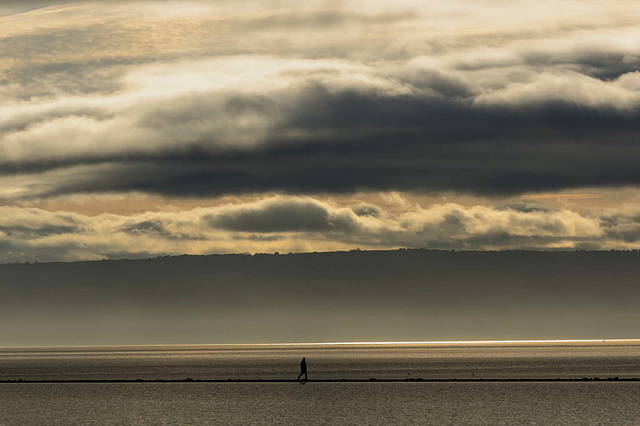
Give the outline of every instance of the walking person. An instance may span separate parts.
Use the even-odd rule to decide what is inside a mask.
[[[301,371],[299,376],[297,380],[300,380],[301,376],[305,375],[304,376],[304,380],[307,381],[307,369],[306,360],[303,356],[303,358],[300,364]]]

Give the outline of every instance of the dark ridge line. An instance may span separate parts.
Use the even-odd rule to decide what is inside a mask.
[[[556,254],[561,253],[582,255],[587,254],[593,254],[638,255],[640,249],[596,249],[592,250],[582,249],[562,249],[558,250],[542,249],[506,249],[486,250],[476,249],[472,250],[458,249],[439,249],[423,247],[405,247],[396,249],[351,249],[328,251],[316,251],[283,253],[277,252],[264,252],[246,253],[240,252],[208,254],[187,254],[157,255],[149,257],[109,258],[97,260],[49,261],[17,261],[6,263],[0,263],[1,266],[7,266],[26,265],[30,266],[47,265],[63,265],[108,263],[121,262],[119,263],[158,261],[177,259],[240,257],[257,258],[270,256],[275,257],[298,256],[337,255],[351,254],[358,255],[380,253],[415,252],[426,252],[446,254],[468,254],[472,253],[493,255],[498,254],[520,253],[535,254]],[[3,171],[0,170],[0,177]]]
[[[404,379],[378,379],[374,378],[366,379],[319,379],[303,381],[299,381],[294,379],[193,379],[189,378],[185,379],[97,379],[75,380],[0,380],[0,384],[71,384],[76,383],[80,384],[103,383],[302,383],[413,383],[417,382],[422,383],[467,383],[471,382],[478,383],[513,382],[631,382],[640,381],[640,378],[628,378],[610,377],[606,378],[592,377],[586,377],[582,378],[487,378],[433,379],[412,378]]]

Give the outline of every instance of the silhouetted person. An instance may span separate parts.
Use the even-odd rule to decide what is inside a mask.
[[[299,376],[298,375],[298,380],[300,380],[301,376],[304,375],[304,380],[307,381],[307,367],[305,358],[303,356],[303,358],[300,364],[301,372]]]

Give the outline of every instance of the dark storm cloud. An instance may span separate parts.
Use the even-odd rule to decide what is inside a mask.
[[[267,191],[284,191],[292,193],[321,192],[347,192],[361,190],[459,191],[492,194],[552,190],[590,186],[614,186],[640,183],[640,173],[637,167],[640,150],[636,143],[640,121],[636,111],[622,113],[556,102],[527,108],[473,107],[466,103],[406,96],[389,98],[358,93],[329,94],[323,89],[315,87],[306,92],[309,96],[298,100],[291,115],[264,145],[256,149],[214,153],[198,148],[199,142],[193,141],[193,147],[185,153],[185,148],[166,154],[98,156],[59,161],[60,166],[108,161],[118,165],[112,173],[107,170],[82,182],[69,182],[53,188],[54,194],[93,191],[126,191],[135,190],[174,195],[211,195]],[[57,160],[46,163],[25,164],[22,170],[55,167]],[[197,122],[204,115],[193,110],[182,116],[183,120]],[[11,174],[17,166],[5,163],[0,168]],[[306,135],[301,139],[287,133],[300,133]]]
[[[351,210],[345,209],[332,212],[323,204],[311,199],[299,199],[277,198],[272,200],[268,200],[256,206],[230,208],[217,214],[205,216],[204,220],[210,226],[232,231],[265,232],[322,232],[331,231],[346,232],[353,231],[357,226],[354,214]]]

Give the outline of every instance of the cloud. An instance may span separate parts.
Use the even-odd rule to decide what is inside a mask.
[[[358,216],[369,216],[379,218],[383,213],[381,209],[377,206],[370,204],[364,203],[360,203],[352,208],[353,212]]]
[[[302,231],[309,232],[353,232],[357,225],[357,219],[355,213],[349,209],[333,209],[313,199],[283,198],[265,200],[249,206],[228,207],[204,218],[205,222],[211,227],[234,231],[263,232],[298,232]]]
[[[66,3],[71,3],[68,1],[62,2],[54,0],[5,0],[0,7],[0,17],[5,16],[22,13],[40,8],[52,6],[57,4]]]
[[[484,2],[482,7],[461,1],[438,4],[380,2],[363,10],[361,1],[342,2],[330,8],[316,4],[201,1],[174,5],[163,2],[101,2],[49,8],[7,17],[2,44],[7,56],[0,69],[0,174],[21,184],[1,193],[2,199],[9,200],[77,193],[138,191],[175,196],[206,196],[277,191],[294,194],[348,193],[363,190],[505,194],[587,187],[637,185],[638,129],[640,106],[640,42],[636,17],[614,3],[568,2],[561,7],[543,2],[532,8],[523,3]]]
[[[628,208],[621,212],[617,212],[604,215],[601,219],[600,225],[605,231],[606,236],[611,239],[626,243],[634,243],[640,239],[640,211],[636,208]]]
[[[106,214],[90,215],[75,213],[54,212],[39,208],[1,207],[0,230],[1,239],[0,262],[70,260],[147,257],[168,254],[198,254],[244,252],[297,252],[330,250],[417,248],[481,250],[519,249],[640,248],[640,213],[632,208],[602,211],[598,214],[555,208],[539,202],[494,205],[464,205],[453,203],[429,204],[406,204],[399,211],[392,202],[382,205],[367,203],[351,204],[307,197],[277,195],[252,201],[226,202],[210,207],[126,214]]]

